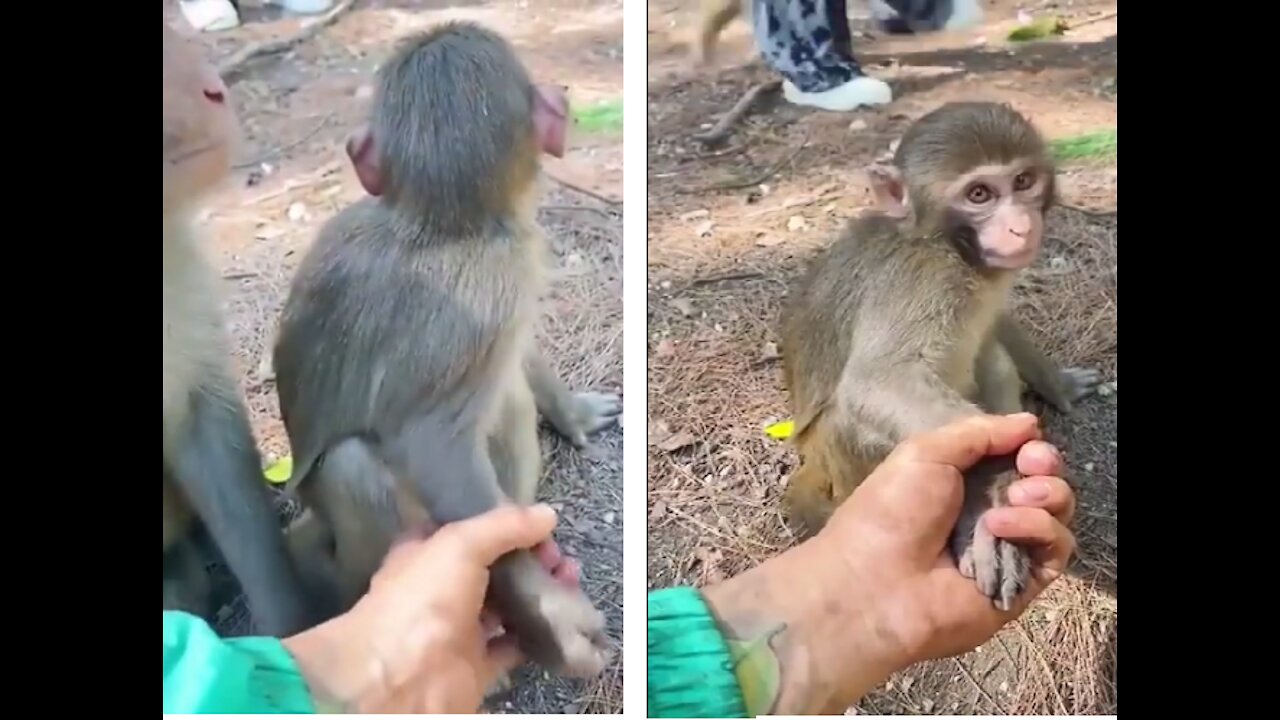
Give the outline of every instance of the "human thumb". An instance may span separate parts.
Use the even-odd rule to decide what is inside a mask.
[[[486,566],[492,565],[496,560],[509,552],[520,549],[528,549],[549,538],[556,523],[556,512],[549,505],[539,504],[532,506],[505,505],[477,516],[447,525],[440,533],[448,532],[450,536],[458,539],[472,557]]]

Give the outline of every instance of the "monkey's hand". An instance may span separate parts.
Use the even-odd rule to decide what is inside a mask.
[[[1069,368],[1059,371],[1052,396],[1047,399],[1056,409],[1065,414],[1073,412],[1075,403],[1095,393],[1101,383],[1102,375],[1098,370],[1087,368]]]
[[[1000,611],[1010,611],[1015,600],[1028,586],[1031,576],[1030,554],[1021,546],[994,536],[981,521],[982,515],[991,508],[1008,505],[1006,488],[1019,477],[1013,464],[1016,456],[984,459],[965,473],[965,494],[964,505],[950,541],[951,550],[961,574],[974,580],[980,592],[991,600]]]
[[[618,395],[592,392],[584,392],[573,395],[569,426],[564,434],[574,446],[580,449],[586,447],[589,437],[616,423],[621,411],[621,400]]]

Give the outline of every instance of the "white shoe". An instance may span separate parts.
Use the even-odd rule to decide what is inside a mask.
[[[334,4],[334,0],[266,0],[270,4],[279,5],[288,12],[302,15],[317,14],[326,12],[332,8]]]
[[[784,81],[783,85],[784,97],[793,104],[813,107],[836,112],[850,111],[861,106],[889,104],[892,100],[892,92],[888,84],[880,80],[865,76],[860,76],[840,86],[822,92],[812,93],[801,91],[789,81]]]
[[[181,12],[189,24],[199,32],[214,32],[232,29],[240,25],[240,19],[235,7],[227,0],[180,0],[179,4]]]

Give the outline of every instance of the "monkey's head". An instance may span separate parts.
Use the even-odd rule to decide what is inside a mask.
[[[429,208],[431,218],[463,231],[474,230],[475,222],[502,213],[536,176],[541,152],[560,157],[564,154],[568,105],[565,87],[535,84],[509,44],[500,35],[472,22],[451,21],[406,41],[380,69],[371,124],[351,134],[346,148],[364,190],[394,205],[424,211]]]
[[[163,168],[164,208],[166,213],[186,206],[213,188],[229,174],[232,151],[239,138],[238,120],[229,103],[227,87],[211,64],[206,60],[198,47],[183,38],[166,24],[163,38]]]
[[[943,31],[961,30],[980,24],[984,19],[984,13],[978,0],[870,0],[871,19],[886,33],[905,35]]]
[[[907,130],[899,145],[891,166],[874,166],[869,173],[877,199],[888,214],[908,221],[922,234],[943,233],[969,263],[977,267],[999,270],[1018,270],[1034,262],[1042,243],[1044,216],[1055,199],[1054,169],[1042,137],[1030,122],[1005,103],[949,103],[923,116]]]

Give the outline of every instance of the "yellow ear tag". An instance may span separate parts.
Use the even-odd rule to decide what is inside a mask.
[[[272,484],[283,484],[287,482],[291,476],[292,472],[292,461],[291,456],[286,455],[273,464],[264,471],[265,476],[268,482]]]
[[[790,437],[794,430],[794,420],[784,420],[770,425],[765,428],[765,433],[775,440],[784,440]]]

